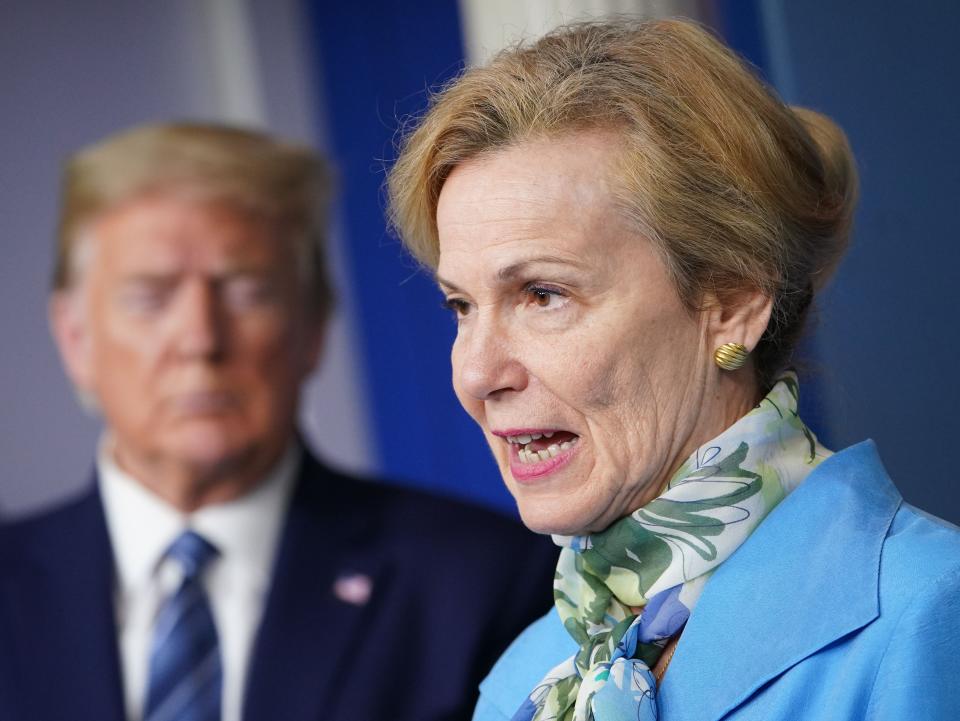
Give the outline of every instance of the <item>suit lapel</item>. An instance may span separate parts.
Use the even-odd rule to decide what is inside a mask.
[[[291,503],[279,549],[270,592],[252,658],[244,704],[244,721],[266,721],[272,719],[302,721],[329,718],[339,675],[348,667],[345,661],[359,644],[359,636],[387,580],[387,568],[370,540],[375,529],[368,513],[360,513],[343,484],[353,482],[333,476],[307,455]],[[341,598],[351,598],[350,584],[337,595],[333,588],[338,579],[354,579],[352,603]],[[363,583],[369,581],[375,591],[367,603],[362,600]]]
[[[709,582],[681,638],[659,694],[664,716],[674,721],[712,721],[721,718],[748,699],[758,689],[806,657],[871,622],[878,614],[878,576],[881,548],[891,521],[902,499],[883,470],[872,442],[864,442],[827,460],[763,522],[746,543],[715,574]],[[823,604],[822,599],[838,599],[844,602]],[[683,693],[691,688],[699,689],[697,694]]]
[[[113,601],[113,559],[99,494],[95,488],[79,502],[59,512],[57,523],[41,526],[26,542],[30,546],[22,550],[22,560],[9,591],[9,616],[15,621],[11,631],[16,651],[20,696],[30,719],[96,718],[100,721],[123,721],[124,715]]]

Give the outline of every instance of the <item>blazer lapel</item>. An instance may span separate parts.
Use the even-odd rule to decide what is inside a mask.
[[[387,583],[387,565],[371,551],[370,536],[374,531],[372,520],[344,495],[343,480],[333,477],[307,454],[288,514],[276,562],[271,589],[253,653],[244,703],[244,721],[304,721],[328,718],[339,673],[343,673],[368,616],[376,606],[377,592]],[[374,591],[368,600],[364,591]]]
[[[772,679],[832,642],[870,623],[878,614],[878,576],[880,556],[886,533],[902,500],[880,464],[873,442],[867,441],[825,461],[764,522],[710,580],[682,636],[659,694],[664,716],[674,721],[710,721],[722,718]],[[843,603],[830,603],[830,614],[821,614],[822,598],[843,598]],[[697,687],[697,695],[683,692]]]
[[[58,512],[57,523],[40,526],[27,542],[29,547],[22,549],[22,563],[10,587],[9,616],[16,622],[11,630],[17,661],[19,695],[30,719],[96,718],[100,721],[124,721],[124,712],[113,603],[113,559],[99,494],[95,488],[78,503]]]

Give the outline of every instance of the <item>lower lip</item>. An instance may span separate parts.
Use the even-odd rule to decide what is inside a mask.
[[[519,459],[519,449],[515,444],[510,444],[510,469],[514,478],[518,483],[527,484],[535,482],[559,470],[570,462],[579,448],[580,443],[576,442],[568,449],[562,451],[557,455],[546,460],[530,463],[522,463]]]
[[[178,412],[184,415],[203,415],[224,413],[232,407],[232,399],[229,394],[214,392],[206,393],[199,393],[182,395],[175,400],[174,406]]]

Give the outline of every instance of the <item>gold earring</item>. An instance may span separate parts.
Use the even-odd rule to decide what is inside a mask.
[[[714,358],[715,362],[721,369],[731,371],[738,369],[744,365],[747,359],[749,352],[746,347],[740,343],[731,342],[724,344],[717,348],[714,354]]]

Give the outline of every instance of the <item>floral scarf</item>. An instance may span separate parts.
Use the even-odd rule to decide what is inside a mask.
[[[564,626],[579,646],[577,653],[548,672],[514,716],[512,721],[644,721],[657,719],[656,685],[652,671],[670,638],[682,629],[713,570],[737,549],[773,508],[831,453],[822,447],[797,415],[798,391],[796,375],[787,371],[759,405],[716,438],[697,449],[675,473],[660,496],[602,532],[586,536],[553,536],[562,547],[554,584],[555,604]]]

